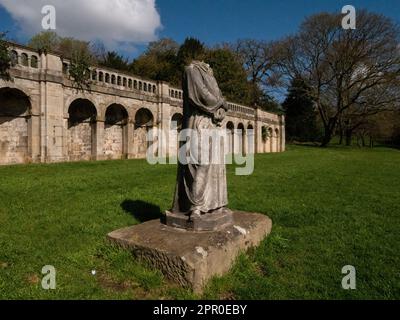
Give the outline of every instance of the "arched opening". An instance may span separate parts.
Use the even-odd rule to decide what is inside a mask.
[[[229,144],[228,152],[231,154],[234,154],[235,152],[234,135],[234,129],[235,131],[234,123],[230,121],[227,124],[227,128],[226,126],[227,132],[228,140],[227,140]]]
[[[95,147],[93,147],[97,112],[93,103],[86,99],[76,99],[70,106],[68,111],[69,115],[68,126],[68,153],[70,161],[90,160],[94,154]]]
[[[29,134],[28,130],[31,117],[31,104],[27,95],[20,90],[9,88],[2,88],[0,91],[0,164],[9,164],[24,163],[29,161]]]
[[[97,72],[96,71],[92,71],[92,81],[97,81]]]
[[[254,128],[252,124],[249,124],[247,128],[247,153],[252,154],[256,153],[255,152],[255,137]]]
[[[269,152],[273,152],[273,130],[270,126],[268,129],[269,145]]]
[[[153,115],[150,110],[145,108],[141,108],[143,109],[138,110],[135,116],[134,144],[135,155],[140,158],[146,158],[147,150],[150,144],[147,140],[147,135],[149,131],[153,128],[154,124],[154,119]]]
[[[28,55],[26,53],[22,53],[21,56],[21,65],[27,67],[29,66],[29,62]]]
[[[174,155],[174,156],[178,155],[179,146],[179,135],[182,129],[183,122],[183,118],[182,114],[177,113],[176,112],[171,119],[171,124],[170,129],[171,127],[170,134],[170,140],[169,138],[170,144],[169,151],[170,155]]]
[[[127,139],[126,132],[128,120],[128,114],[125,108],[121,105],[117,104],[113,104],[107,108],[105,116],[104,133],[104,145],[103,149],[105,156],[109,159],[121,159],[127,152]]]
[[[238,126],[238,130],[237,134],[238,134],[237,140],[238,138],[238,143],[237,150],[234,150],[239,154],[245,154],[245,143],[246,135],[244,126],[241,122]]]
[[[274,138],[275,142],[275,150],[273,151],[277,152],[280,152],[280,141],[279,143],[280,137],[280,132],[278,128],[275,129],[275,134]]]
[[[31,67],[34,68],[38,68],[38,57],[33,55],[32,57],[31,55]]]
[[[18,53],[14,50],[13,49],[10,53],[11,64],[12,66],[16,66],[18,63]]]
[[[261,130],[262,147],[262,152],[264,153],[268,152],[267,148],[268,140],[268,128],[265,126],[263,126]]]

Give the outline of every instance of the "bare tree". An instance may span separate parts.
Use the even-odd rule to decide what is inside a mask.
[[[302,77],[311,88],[314,101],[320,115],[325,131],[322,146],[327,146],[331,140],[339,124],[345,125],[347,134],[363,124],[366,118],[377,113],[398,108],[400,100],[400,65],[399,40],[400,30],[391,20],[383,16],[365,11],[359,11],[357,17],[357,30],[344,30],[341,25],[342,16],[333,14],[324,13],[312,16],[305,20],[297,35],[287,38],[280,42],[278,58],[279,69],[284,78],[288,80],[297,77]]]
[[[252,87],[252,103],[255,104],[259,103],[260,95],[260,91],[265,91],[267,87],[271,86],[273,81],[275,80],[274,75],[273,68],[275,64],[275,47],[273,42],[250,39],[243,39],[238,41],[232,45],[232,50],[235,52],[242,63],[248,75],[248,78]]]

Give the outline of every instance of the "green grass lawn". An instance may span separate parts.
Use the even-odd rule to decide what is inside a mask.
[[[198,298],[221,299],[400,299],[400,151],[382,148],[373,149],[320,148],[291,146],[286,153],[257,155],[254,175],[246,177],[234,176],[234,167],[228,167],[230,208],[267,214],[273,221],[273,232],[258,248],[240,256],[230,273],[223,277],[213,279],[201,298],[163,279],[162,275],[135,262],[129,253],[112,246],[104,239],[108,232],[156,217],[171,205],[176,173],[176,166],[151,166],[141,160],[0,167],[0,299],[185,299]],[[44,291],[41,287],[41,270],[44,265],[54,265],[57,271],[57,290]],[[341,288],[342,268],[346,265],[354,265],[357,271],[357,290],[346,291]]]

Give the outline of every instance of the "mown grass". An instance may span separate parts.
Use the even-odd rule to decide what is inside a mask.
[[[235,176],[233,165],[228,168],[230,208],[263,213],[271,217],[274,224],[272,233],[259,247],[241,255],[229,274],[211,281],[203,296],[199,297],[165,280],[159,272],[149,269],[134,261],[129,253],[112,246],[105,240],[105,235],[112,230],[131,225],[156,216],[171,204],[176,172],[176,166],[151,166],[141,160],[0,167],[0,299],[191,299],[198,298],[223,299],[400,299],[400,152],[392,149],[320,148],[291,146],[286,153],[257,155],[254,175],[246,177]],[[57,289],[48,291],[41,289],[41,270],[44,265],[54,265],[57,271]],[[346,265],[354,265],[357,271],[357,290],[346,291],[341,288],[342,268]]]

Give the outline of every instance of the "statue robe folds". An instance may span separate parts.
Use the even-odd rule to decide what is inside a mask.
[[[183,122],[183,130],[192,129],[188,135],[190,155],[194,155],[198,151],[200,156],[194,160],[184,164],[179,161],[177,183],[172,212],[176,214],[190,214],[194,212],[206,214],[228,206],[226,171],[224,160],[225,152],[224,148],[219,143],[219,148],[203,141],[210,141],[207,135],[211,131],[222,130],[220,126],[227,110],[227,105],[219,88],[211,68],[203,62],[195,61],[185,68],[183,80],[184,101]],[[211,160],[207,163],[203,158],[203,154],[207,154],[205,147],[215,158],[215,151],[219,153],[216,158],[222,159],[219,163]]]

